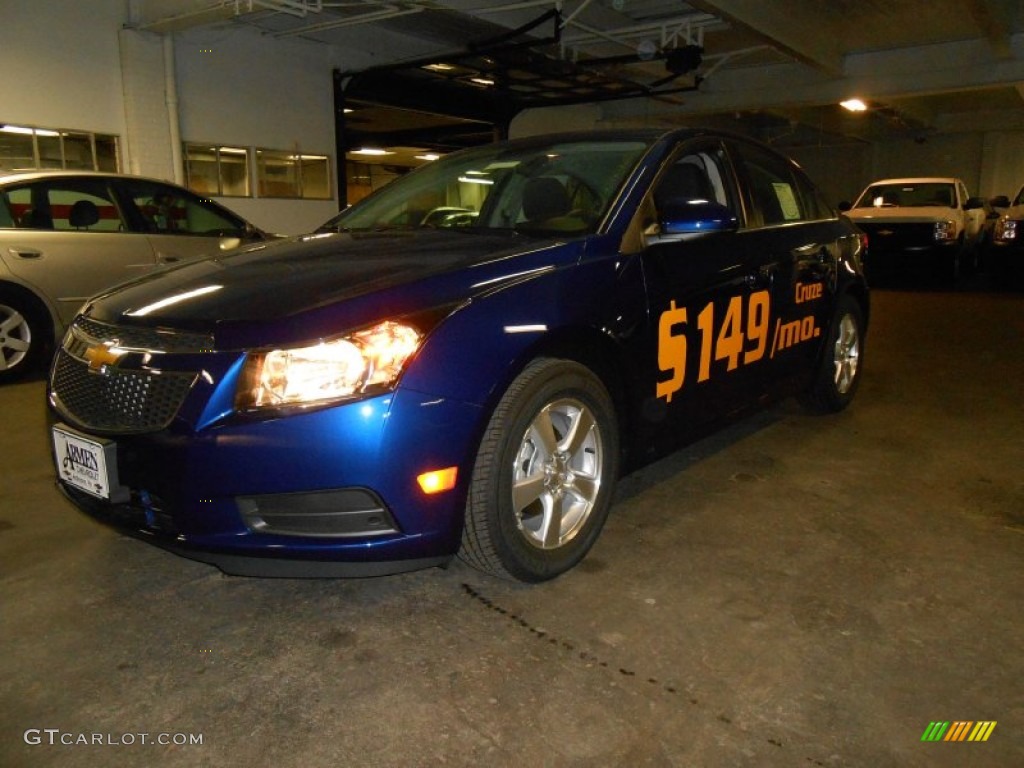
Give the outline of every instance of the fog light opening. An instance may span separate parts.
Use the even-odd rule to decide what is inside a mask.
[[[426,472],[417,476],[417,482],[423,492],[428,495],[434,494],[450,490],[455,487],[457,476],[457,467],[453,466],[447,468]]]

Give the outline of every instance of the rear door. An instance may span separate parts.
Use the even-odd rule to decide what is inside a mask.
[[[758,361],[758,376],[751,382],[758,396],[774,396],[790,389],[795,379],[806,376],[814,367],[831,318],[842,237],[848,234],[814,187],[792,163],[756,144],[735,140],[729,146],[745,191],[751,226],[742,236],[745,258],[756,267],[761,287],[770,294],[770,303],[766,315],[767,323],[764,354]]]
[[[153,251],[146,234],[133,231],[111,189],[109,179],[84,177],[56,177],[5,189],[3,194],[10,216],[3,219],[8,226],[0,228],[0,258],[13,276],[49,302],[63,324],[67,324],[86,299],[117,283],[146,273],[155,267]]]

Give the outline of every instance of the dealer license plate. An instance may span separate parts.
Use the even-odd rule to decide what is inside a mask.
[[[116,445],[113,441],[88,438],[80,434],[59,426],[54,426],[52,432],[57,472],[61,480],[74,487],[102,499],[110,499],[112,485],[111,470],[116,474]]]

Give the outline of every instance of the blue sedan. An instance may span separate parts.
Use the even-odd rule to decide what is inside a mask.
[[[870,300],[860,264],[862,234],[832,210],[797,165],[761,144],[736,136],[698,130],[563,134],[502,143],[452,154],[397,180],[305,236],[256,245],[137,280],[90,300],[68,330],[53,363],[48,388],[53,452],[59,488],[86,512],[145,539],[233,574],[294,576],[383,574],[443,564],[456,556],[496,576],[527,581],[551,579],[580,563],[602,530],[618,477],[747,410],[792,394],[815,411],[839,411],[852,400],[860,378]],[[430,216],[454,208],[458,216]]]

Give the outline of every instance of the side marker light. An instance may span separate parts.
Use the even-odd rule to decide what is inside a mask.
[[[427,472],[420,474],[417,478],[417,482],[424,493],[428,495],[450,490],[455,487],[457,476],[457,467],[453,467],[446,468]]]

